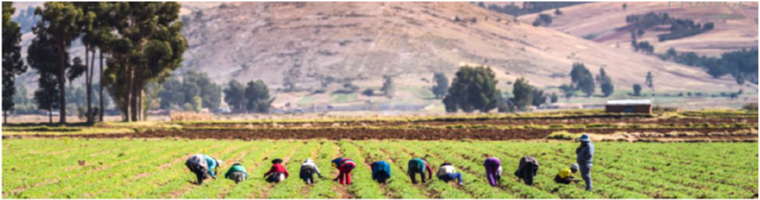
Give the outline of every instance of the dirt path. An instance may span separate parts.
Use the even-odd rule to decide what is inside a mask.
[[[281,158],[283,162],[282,164],[285,166],[288,164],[289,164],[290,160],[295,153],[302,148],[303,148],[306,146],[305,144],[298,147],[299,148],[295,148],[285,157]],[[263,199],[268,198],[269,192],[275,185],[276,184],[268,184],[264,186],[266,187],[266,189],[262,191],[265,191],[260,195],[262,196],[252,197],[258,199]],[[288,178],[294,178],[294,176],[292,173]]]
[[[339,194],[339,198],[344,199],[356,199],[355,194],[351,193],[348,189],[348,185],[343,185],[337,182],[334,185],[334,190]],[[338,149],[338,154],[336,158],[338,157],[342,157],[344,156],[343,149],[339,147],[341,146],[338,144],[336,144],[336,148]],[[339,169],[338,171],[337,168],[331,176],[332,177],[337,177],[339,173]]]

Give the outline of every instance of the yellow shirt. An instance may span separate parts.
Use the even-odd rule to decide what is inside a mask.
[[[561,170],[558,175],[560,178],[564,179],[568,177],[573,177],[574,173],[573,175],[572,171],[568,168]]]

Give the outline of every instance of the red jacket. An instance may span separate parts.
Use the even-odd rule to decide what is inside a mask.
[[[285,174],[286,179],[288,176],[289,178],[289,174],[288,172],[283,165],[279,164],[273,164],[269,171],[263,175],[266,176],[267,176],[275,172],[279,172]]]

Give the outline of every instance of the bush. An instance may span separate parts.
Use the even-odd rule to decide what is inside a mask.
[[[374,90],[372,89],[367,89],[363,91],[362,94],[366,96],[374,96]]]

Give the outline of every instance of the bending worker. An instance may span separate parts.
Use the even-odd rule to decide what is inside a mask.
[[[515,172],[514,174],[519,178],[518,181],[523,180],[524,181],[526,185],[533,185],[533,180],[537,173],[539,168],[539,164],[537,160],[532,156],[524,156],[520,161],[518,168]]]
[[[317,174],[319,178],[323,178],[317,166],[311,159],[307,158],[301,166],[299,176],[307,185],[313,184],[314,182],[314,176],[315,172]]]
[[[501,163],[499,159],[494,157],[490,157],[485,160],[484,164],[488,181],[491,186],[497,186],[500,182],[502,171]]]
[[[215,175],[217,170],[217,166],[221,165],[222,162],[209,156],[201,154],[196,154],[189,157],[185,164],[189,169],[192,172],[196,175],[197,179],[197,184],[202,186],[203,181],[210,176],[211,178],[216,179]]]
[[[340,158],[333,159],[332,161],[332,165],[339,170],[339,176],[332,180],[336,181],[340,180],[340,184],[346,185],[350,185],[351,183],[351,172],[356,166],[356,164],[351,159],[338,157]]]
[[[452,164],[448,162],[444,162],[439,168],[438,172],[437,173],[437,177],[441,180],[445,182],[448,182],[452,180],[457,180],[459,185],[463,185],[462,177],[461,173],[457,173],[455,168]]]
[[[587,191],[592,191],[592,184],[591,171],[594,152],[594,147],[590,140],[588,135],[584,134],[579,138],[581,145],[576,149],[577,157],[577,162],[579,165],[581,176],[585,182]]]
[[[247,176],[248,174],[246,171],[245,167],[243,166],[239,163],[234,163],[230,168],[225,175],[225,178],[231,179],[237,183],[247,180]]]
[[[387,180],[391,177],[391,169],[389,163],[385,162],[387,161],[376,161],[372,163],[371,164],[372,175],[372,179],[376,181],[381,184],[385,184]]]
[[[573,163],[570,168],[566,168],[562,170],[556,175],[554,179],[556,183],[567,184],[569,184],[573,182],[578,182],[581,180],[577,180],[573,177],[578,170],[580,165]]]
[[[416,174],[418,173],[420,174],[422,183],[425,183],[427,179],[432,179],[432,169],[428,163],[428,162],[421,158],[412,158],[408,163],[408,172],[407,172],[410,177],[413,184],[417,184],[416,178]],[[427,171],[428,176],[426,180],[425,174],[426,170]]]
[[[277,158],[272,161],[272,166],[269,171],[264,174],[264,177],[266,177],[267,182],[272,183],[278,183],[289,177],[289,173],[288,172],[282,164],[282,159]]]

